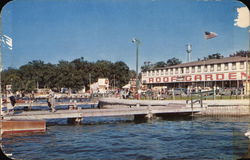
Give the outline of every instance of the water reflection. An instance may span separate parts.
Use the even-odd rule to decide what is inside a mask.
[[[71,125],[63,124],[59,119],[59,125],[55,124],[49,125],[46,133],[38,135],[24,135],[16,137],[7,137],[3,139],[4,148],[8,153],[12,153],[17,159],[71,159],[72,155],[76,159],[117,159],[117,158],[126,160],[131,159],[139,159],[141,158],[152,159],[232,159],[249,158],[250,152],[249,139],[243,135],[249,126],[249,119],[246,117],[231,118],[227,117],[190,117],[178,118],[174,117],[165,119],[154,119],[150,121],[142,123],[134,123],[131,117],[108,117],[106,118],[94,118],[86,119],[82,125]]]

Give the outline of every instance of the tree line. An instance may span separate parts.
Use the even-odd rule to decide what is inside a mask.
[[[148,61],[144,62],[144,65],[141,66],[141,70],[144,71],[146,71],[152,69],[164,67],[167,67],[180,64],[183,62],[179,59],[174,57],[169,59],[165,62],[166,61],[161,61],[154,63],[152,63]],[[214,53],[202,58],[198,58],[198,61],[204,60],[215,59],[220,59],[225,57],[222,54],[218,53]],[[244,57],[248,56],[250,59],[250,51],[249,51],[239,50],[241,51],[237,51],[234,53],[229,55],[229,57],[233,57],[238,56]]]
[[[135,78],[135,71],[129,69],[129,68],[124,62],[120,61],[113,63],[109,61],[103,60],[99,60],[95,62],[87,62],[83,57],[70,61],[61,60],[56,64],[46,63],[40,60],[35,60],[23,65],[17,69],[13,68],[9,68],[5,70],[1,73],[2,79],[2,87],[4,90],[6,85],[12,85],[12,91],[20,91],[29,92],[34,91],[37,87],[42,88],[50,88],[55,90],[59,90],[61,88],[70,88],[74,90],[79,90],[84,87],[89,88],[89,84],[97,81],[98,78],[108,78],[110,81],[110,85],[120,88],[126,84],[131,78]],[[149,62],[145,62],[141,67],[142,72],[150,69],[171,66],[183,63],[177,58],[173,57],[165,62],[164,61],[160,61],[153,64]],[[230,57],[237,56],[250,57],[250,52],[241,50],[229,55]],[[203,60],[212,59],[219,59],[224,57],[219,53],[215,53],[203,58]]]
[[[39,60],[35,60],[23,65],[17,69],[13,68],[8,68],[2,72],[2,86],[4,89],[6,85],[12,85],[12,91],[20,91],[29,92],[34,91],[37,87],[42,88],[49,88],[55,90],[60,90],[60,88],[70,88],[74,90],[80,90],[84,87],[89,88],[90,82],[96,82],[100,78],[108,78],[110,82],[110,85],[114,85],[119,88],[127,84],[130,79],[135,77],[135,72],[129,69],[129,68],[124,62],[120,61],[113,63],[109,61],[103,60],[99,60],[95,62],[88,62],[82,57],[72,61],[68,61],[62,60],[57,63],[59,64],[44,63],[44,61]]]
[[[180,64],[183,62],[177,58],[173,57],[173,58],[167,60],[166,62],[162,61],[157,62],[153,64],[152,63],[148,61],[149,62],[144,62],[144,65],[141,66],[141,70],[142,72],[152,69],[158,68],[171,66],[175,65]]]

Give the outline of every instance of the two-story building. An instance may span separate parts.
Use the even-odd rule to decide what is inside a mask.
[[[239,88],[244,88],[245,91],[250,89],[249,85],[246,81],[246,77],[250,78],[249,73],[249,63],[247,66],[247,62],[250,58],[242,57],[228,57],[220,59],[213,59],[197,61],[190,62],[172,66],[168,67],[158,68],[152,69],[142,72],[142,83],[150,88],[162,86],[162,87],[175,88],[200,87],[205,88],[203,87],[207,87],[234,88],[232,87]]]

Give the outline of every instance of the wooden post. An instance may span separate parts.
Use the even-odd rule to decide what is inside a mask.
[[[191,103],[192,115],[193,117],[193,95],[191,93]]]
[[[173,100],[175,100],[175,96],[174,89],[172,89],[172,92]]]
[[[217,89],[213,88],[213,100],[215,100],[216,90]]]
[[[69,124],[80,124],[83,119],[83,117],[79,117],[77,118],[68,118],[67,121]]]
[[[78,101],[74,100],[74,109],[78,109],[77,106],[77,102]]]
[[[151,106],[152,105],[148,105],[148,113],[145,117],[148,119],[152,119],[153,117],[153,115],[150,108]]]
[[[199,95],[200,93],[200,102],[202,108],[203,106],[203,93],[200,91]]]

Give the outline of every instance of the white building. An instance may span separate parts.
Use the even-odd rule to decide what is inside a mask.
[[[247,64],[247,57],[226,57],[228,58],[216,59],[211,59],[203,61],[195,61],[187,63],[183,63],[178,65],[167,67],[153,69],[142,72],[142,83],[147,85],[150,87],[162,86],[166,86],[169,88],[177,88],[198,87],[196,86],[203,87],[207,87],[234,88],[232,87],[238,88],[242,87],[243,88],[249,90],[249,83],[246,83],[246,77],[250,78],[249,73],[249,68]]]
[[[109,82],[108,78],[98,78],[98,81],[90,85],[90,87],[93,93],[106,93],[107,89],[108,91],[109,86]]]

